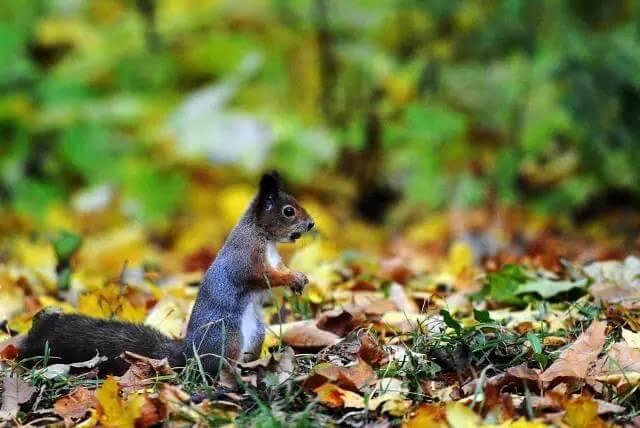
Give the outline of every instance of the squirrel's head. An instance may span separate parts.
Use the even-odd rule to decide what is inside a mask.
[[[290,195],[282,190],[282,184],[278,173],[274,171],[262,176],[259,190],[254,202],[255,215],[257,226],[261,228],[270,239],[280,242],[293,242],[314,227],[314,221],[301,205]]]

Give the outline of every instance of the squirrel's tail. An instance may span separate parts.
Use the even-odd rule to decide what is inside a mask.
[[[100,375],[109,374],[122,375],[129,365],[120,356],[125,350],[154,359],[167,358],[171,367],[182,367],[184,363],[181,341],[171,339],[154,328],[140,324],[100,319],[74,314],[63,314],[44,309],[34,317],[33,325],[21,348],[21,358],[29,358],[43,356],[48,345],[49,364],[83,362],[95,357],[98,353],[108,359],[99,365]]]

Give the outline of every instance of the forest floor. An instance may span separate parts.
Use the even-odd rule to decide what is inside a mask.
[[[262,359],[243,365],[238,393],[215,394],[219,384],[191,364],[178,372],[164,362],[128,355],[132,368],[122,377],[96,378],[96,359],[75,365],[46,365],[46,355],[35,367],[26,368],[19,355],[20,339],[30,328],[32,316],[44,307],[57,306],[64,311],[146,323],[180,338],[203,272],[251,194],[251,186],[228,186],[211,198],[205,183],[191,190],[189,214],[163,228],[144,228],[103,206],[89,213],[70,207],[59,208],[48,219],[47,230],[70,230],[74,233],[35,233],[19,218],[6,219],[0,263],[0,318],[4,320],[0,337],[2,403],[0,418],[8,425],[151,426],[161,421],[200,425],[313,426],[317,425],[439,427],[569,427],[640,426],[640,260],[632,255],[637,243],[626,233],[615,234],[602,222],[575,228],[556,218],[546,218],[513,210],[479,211],[427,216],[395,231],[336,216],[341,210],[307,194],[301,199],[315,217],[320,233],[284,250],[289,267],[305,272],[311,281],[301,297],[280,289],[270,292],[264,316],[268,326]]]

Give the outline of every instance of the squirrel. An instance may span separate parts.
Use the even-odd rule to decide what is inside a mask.
[[[98,353],[108,359],[98,366],[100,375],[113,374],[121,376],[129,366],[121,357],[124,350],[155,359],[167,358],[170,365],[177,368],[184,367],[188,358],[198,356],[206,372],[212,375],[218,374],[220,368],[233,367],[237,362],[255,360],[260,354],[265,333],[261,306],[263,293],[271,287],[286,286],[299,294],[308,281],[304,273],[290,270],[284,265],[276,248],[276,243],[293,242],[314,227],[314,220],[295,199],[283,190],[278,172],[274,171],[262,176],[257,194],[231,232],[204,276],[188,324],[185,341],[172,339],[153,328],[145,325],[42,310],[34,317],[33,325],[21,347],[21,357],[25,359],[44,355],[46,346],[54,363],[69,363],[89,360]]]

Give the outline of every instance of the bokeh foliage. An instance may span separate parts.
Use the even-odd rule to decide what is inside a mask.
[[[194,161],[188,150],[180,150],[185,140],[200,146],[237,145],[238,131],[225,135],[229,123],[242,130],[257,128],[247,138],[264,149],[258,159],[235,159],[236,163],[254,168],[276,166],[294,181],[307,182],[323,167],[350,177],[362,188],[390,185],[408,202],[435,208],[480,204],[495,197],[508,204],[530,203],[546,211],[569,211],[612,192],[640,200],[640,9],[635,1],[513,0],[482,1],[274,0],[233,1],[213,0],[3,0],[0,7],[0,195],[3,204],[37,219],[53,204],[66,200],[80,189],[110,184],[122,194],[128,214],[152,223],[174,214],[190,178],[187,165]],[[185,101],[202,94],[197,115]]]

